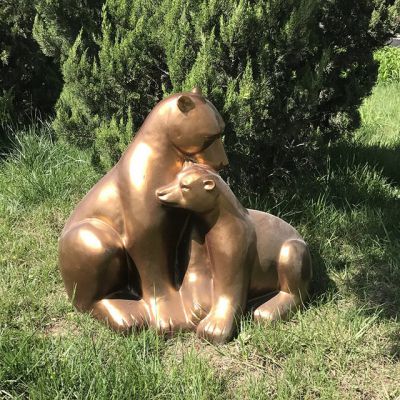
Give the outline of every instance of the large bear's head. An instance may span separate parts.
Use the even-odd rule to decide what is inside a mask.
[[[173,146],[187,159],[202,164],[206,164],[217,170],[218,170],[229,164],[223,145],[221,138],[225,125],[221,116],[211,102],[204,97],[198,90],[194,89],[194,91],[177,94],[168,98],[166,104],[168,107],[167,119],[166,124],[168,137]]]

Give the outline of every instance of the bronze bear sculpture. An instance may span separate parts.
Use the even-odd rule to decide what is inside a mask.
[[[93,187],[77,206],[66,223],[59,240],[59,265],[68,296],[79,311],[88,312],[117,331],[125,332],[150,326],[162,332],[173,332],[179,330],[197,330],[198,334],[214,342],[224,342],[232,336],[234,320],[254,298],[264,303],[254,312],[255,318],[273,320],[287,315],[289,309],[296,309],[306,296],[308,283],[311,277],[311,263],[307,247],[293,227],[271,215],[253,210],[245,210],[216,172],[228,163],[221,139],[224,123],[218,111],[198,90],[171,95],[156,105],[117,164]],[[241,234],[229,238],[217,232],[236,233],[219,220],[211,227],[196,206],[200,202],[213,204],[214,215],[225,214],[225,206],[243,222]],[[181,187],[181,182],[195,177],[192,184],[201,185],[191,192],[199,195],[199,201],[192,197],[192,202],[172,204],[167,199],[165,191],[189,194],[191,188]],[[177,267],[182,257],[188,259],[182,280],[177,279]],[[278,294],[266,302],[266,296],[277,289]],[[188,231],[192,240],[182,240]]]
[[[172,214],[159,204],[155,194],[157,188],[173,180],[185,161],[189,159],[201,163],[206,163],[217,170],[228,163],[220,136],[224,128],[224,122],[214,106],[197,91],[173,95],[161,101],[151,112],[119,161],[89,192],[78,205],[66,223],[59,241],[59,266],[67,292],[78,310],[92,313],[94,317],[107,322],[112,328],[122,331],[140,327],[148,323],[160,330],[168,330],[186,326],[186,318],[183,311],[180,295],[174,283],[174,265],[179,239],[188,214],[179,210]]]

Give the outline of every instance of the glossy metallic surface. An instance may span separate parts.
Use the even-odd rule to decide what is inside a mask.
[[[196,216],[195,224],[196,228],[192,243],[190,262],[181,288],[187,315],[198,317],[191,320],[197,325],[197,335],[215,343],[223,343],[230,339],[234,332],[236,319],[246,310],[253,306],[254,317],[259,320],[273,321],[279,318],[285,318],[299,307],[306,298],[308,286],[312,274],[310,254],[306,245],[296,230],[284,221],[270,214],[254,210],[247,210],[238,201],[228,186],[217,173],[208,167],[194,164],[185,166],[173,182],[157,190],[157,196],[164,205],[171,207],[178,207],[193,212]],[[201,295],[196,291],[197,281],[201,289]]]
[[[295,230],[283,221],[269,214],[243,208],[229,188],[216,172],[228,163],[221,139],[224,123],[219,113],[211,103],[196,91],[176,94],[161,101],[151,112],[118,163],[89,192],[78,205],[66,223],[59,241],[59,266],[68,295],[78,310],[88,312],[114,329],[123,332],[151,326],[162,332],[171,332],[179,330],[197,330],[198,335],[214,342],[224,342],[233,335],[236,318],[251,304],[260,303],[254,314],[257,319],[273,320],[287,315],[289,311],[298,307],[307,294],[307,288],[311,275],[311,263],[307,247]],[[266,296],[275,290],[276,295],[266,302]]]
[[[223,167],[228,163],[220,136],[224,128],[224,122],[212,104],[199,93],[183,93],[171,96],[160,102],[151,112],[118,163],[96,184],[78,205],[64,227],[59,242],[59,265],[68,295],[79,310],[91,312],[98,319],[107,321],[113,328],[123,331],[146,324],[150,324],[161,330],[170,330],[178,326],[184,328],[188,325],[180,295],[176,287],[174,271],[177,257],[177,247],[188,216],[187,212],[180,210],[170,211],[161,206],[155,194],[157,188],[173,180],[186,159],[206,163],[216,169]]]

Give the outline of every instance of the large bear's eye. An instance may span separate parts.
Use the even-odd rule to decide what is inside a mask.
[[[206,136],[204,141],[203,148],[204,149],[205,149],[211,145],[215,140],[221,137],[221,135],[220,133],[215,135],[210,136]]]

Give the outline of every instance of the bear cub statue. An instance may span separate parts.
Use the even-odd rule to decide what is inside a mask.
[[[205,316],[197,325],[197,335],[215,343],[224,343],[233,336],[237,319],[247,308],[252,308],[255,319],[271,321],[286,317],[301,306],[307,295],[308,286],[312,276],[310,253],[307,246],[297,231],[286,222],[268,213],[244,208],[237,199],[229,187],[213,169],[205,165],[186,163],[171,183],[159,188],[156,192],[157,199],[166,206],[182,208],[193,212],[202,235],[204,235],[204,245],[208,260],[204,264],[204,276],[210,277],[209,292],[203,294],[204,301],[200,305],[206,312]],[[186,311],[189,315],[194,313],[192,309]],[[191,268],[189,263],[187,274]],[[192,252],[197,250],[192,247]],[[182,287],[181,292],[186,289]]]

